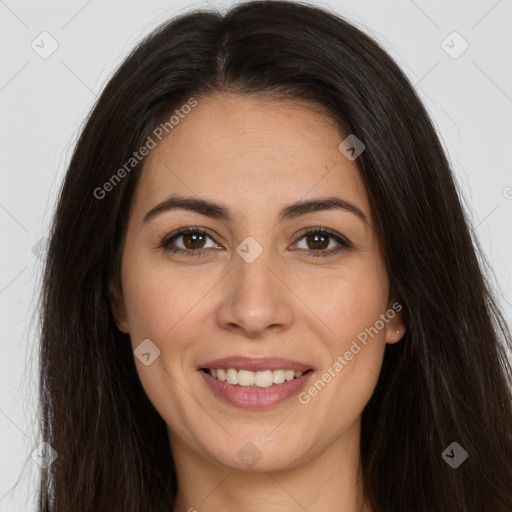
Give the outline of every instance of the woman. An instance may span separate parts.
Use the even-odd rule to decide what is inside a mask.
[[[512,424],[511,373],[505,350],[512,340],[482,272],[449,165],[427,113],[401,70],[373,40],[338,16],[310,5],[276,1],[243,3],[226,13],[188,12],[158,28],[133,51],[106,86],[82,131],[64,182],[54,220],[43,289],[41,368],[42,435],[59,456],[42,474],[39,511],[53,511],[274,510],[395,512],[504,511],[512,510]]]

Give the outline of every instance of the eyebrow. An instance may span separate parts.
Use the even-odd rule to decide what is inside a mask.
[[[174,210],[184,210],[198,213],[205,216],[228,222],[234,220],[228,208],[218,203],[205,199],[172,195],[147,212],[142,223],[146,223],[163,213]],[[288,205],[281,210],[278,217],[280,222],[297,218],[310,213],[327,210],[340,209],[346,211],[355,215],[370,228],[370,223],[360,208],[349,202],[340,198],[331,195],[330,197],[318,198],[314,200],[302,201]]]

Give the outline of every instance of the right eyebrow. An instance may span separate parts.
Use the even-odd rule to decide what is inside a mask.
[[[208,200],[190,197],[186,197],[175,195],[171,195],[162,202],[158,204],[145,214],[143,221],[145,223],[149,221],[158,215],[165,212],[178,209],[186,210],[194,212],[216,219],[227,221],[231,221],[232,217],[228,209],[221,205]]]
[[[143,220],[144,224],[158,215],[168,211],[179,209],[195,212],[212,218],[228,222],[233,219],[229,209],[227,207],[209,200],[192,197],[187,197],[176,195],[172,195],[147,212]],[[279,215],[279,221],[293,219],[306,214],[325,210],[340,209],[351,213],[355,215],[370,228],[370,223],[360,208],[349,202],[338,197],[330,196],[332,197],[319,198],[312,200],[293,203],[283,208]]]

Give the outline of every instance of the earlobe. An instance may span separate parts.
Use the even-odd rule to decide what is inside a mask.
[[[127,322],[123,320],[122,321],[118,321],[116,318],[116,324],[119,330],[120,331],[125,334],[129,334],[129,330],[128,327]]]
[[[126,312],[123,299],[120,295],[118,288],[111,279],[108,286],[107,293],[110,302],[111,310],[117,327],[122,333],[128,334],[129,330],[127,321],[126,316]]]
[[[391,301],[386,314],[388,321],[386,328],[386,343],[393,344],[399,342],[404,336],[407,330],[405,310],[402,304],[397,300]]]
[[[405,334],[405,329],[403,330],[398,329],[389,331],[391,330],[388,329],[386,337],[386,342],[390,344],[393,344],[398,342],[402,339]]]

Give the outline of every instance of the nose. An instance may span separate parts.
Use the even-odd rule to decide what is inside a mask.
[[[247,337],[254,338],[260,338],[265,336],[265,330],[274,333],[286,330],[291,326],[294,316],[294,311],[292,306],[294,294],[287,286],[283,264],[275,257],[270,249],[265,249],[254,261],[250,262],[235,254],[232,268],[228,275],[221,301],[217,310],[217,322],[223,329],[241,333]]]

